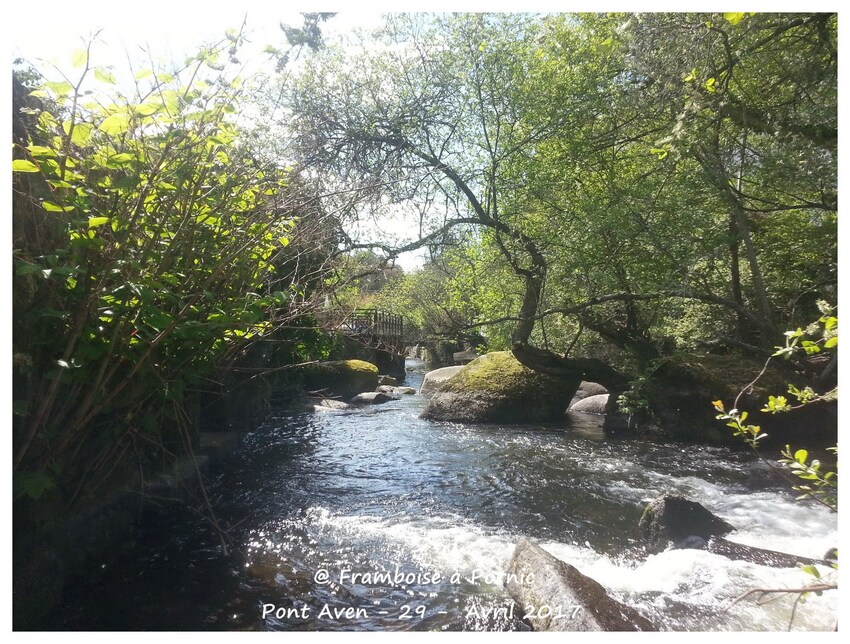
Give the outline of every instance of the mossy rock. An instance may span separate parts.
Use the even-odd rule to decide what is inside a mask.
[[[764,366],[764,359],[734,355],[691,354],[683,353],[666,358],[646,382],[645,393],[656,419],[666,437],[678,440],[717,443],[740,444],[740,440],[732,436],[732,431],[718,420],[712,402],[718,400],[722,401],[726,409],[731,409],[738,394],[752,383]],[[800,432],[829,433],[830,417],[820,418],[827,409],[823,407],[789,414],[772,415],[759,413],[770,395],[785,395],[790,382],[802,388],[807,383],[780,359],[774,359],[756,383],[738,400],[738,407],[749,412],[748,422],[762,426],[772,438],[782,441],[793,437],[795,427],[800,427]]]
[[[475,359],[437,388],[421,417],[428,419],[462,422],[487,422],[514,423],[548,421],[563,418],[567,404],[574,394],[580,382],[579,378],[569,381],[533,371],[524,366],[509,352],[492,352]]]
[[[303,386],[310,390],[323,390],[347,400],[360,393],[375,390],[378,382],[378,367],[372,363],[361,360],[352,359],[324,362],[306,366],[301,368]]]

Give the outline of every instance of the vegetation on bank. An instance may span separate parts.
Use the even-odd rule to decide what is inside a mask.
[[[287,375],[288,366],[327,357],[333,345],[312,313],[324,307],[378,306],[402,314],[426,335],[485,350],[511,350],[527,367],[545,372],[593,369],[634,382],[623,400],[638,409],[646,381],[667,365],[692,359],[707,366],[714,355],[768,357],[786,330],[816,317],[818,300],[835,301],[837,254],[837,20],[834,14],[705,14],[512,14],[394,15],[361,46],[328,44],[320,36],[325,14],[307,14],[303,28],[285,31],[286,48],[269,48],[271,60],[262,78],[238,78],[242,32],[234,32],[176,68],[134,68],[129,79],[97,61],[97,44],[75,53],[67,70],[17,70],[13,122],[14,467],[17,508],[49,503],[65,509],[91,496],[124,467],[152,467],[191,446],[208,397],[259,383],[265,370]],[[404,234],[373,241],[357,234],[389,213],[408,217]],[[806,354],[794,368],[827,391],[832,366]],[[412,249],[429,252],[423,268],[404,274],[393,262]]]
[[[315,332],[311,299],[324,285],[323,264],[336,249],[331,226],[296,174],[261,153],[240,121],[250,87],[224,65],[242,37],[234,32],[220,45],[205,49],[176,71],[151,67],[133,70],[130,94],[111,68],[97,65],[95,45],[76,53],[61,82],[16,75],[15,86],[13,185],[14,189],[14,458],[16,498],[68,506],[94,494],[123,468],[147,470],[171,455],[183,453],[196,441],[197,406],[240,375],[277,363],[298,362],[326,354],[328,341]]]

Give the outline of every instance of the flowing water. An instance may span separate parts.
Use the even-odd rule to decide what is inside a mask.
[[[418,395],[370,408],[299,416],[273,415],[252,434],[209,488],[220,518],[230,524],[234,545],[224,557],[211,530],[185,520],[140,543],[123,561],[106,566],[84,585],[78,586],[64,608],[53,615],[54,628],[76,629],[385,630],[528,630],[503,587],[503,576],[517,540],[526,536],[604,585],[616,598],[636,608],[664,630],[782,630],[788,627],[794,600],[788,596],[762,606],[749,598],[728,609],[734,598],[751,588],[797,587],[811,578],[796,569],[775,569],[727,559],[700,550],[676,550],[646,557],[638,542],[637,524],[645,503],[665,492],[678,493],[701,503],[739,528],[729,539],[816,558],[837,543],[837,522],[824,508],[795,501],[793,494],[747,454],[721,449],[603,438],[598,418],[577,414],[562,426],[511,426],[438,423],[418,419],[425,400]],[[833,591],[797,607],[794,630],[833,629],[837,599]],[[415,363],[406,383],[418,388],[421,379],[421,363]]]

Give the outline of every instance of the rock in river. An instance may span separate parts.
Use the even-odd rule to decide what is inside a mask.
[[[338,360],[318,363],[304,366],[300,369],[305,387],[312,390],[323,390],[343,398],[349,398],[361,392],[374,390],[378,384],[378,368],[374,364],[360,360]]]
[[[610,597],[604,587],[594,580],[584,575],[571,565],[558,559],[538,546],[523,538],[518,543],[508,567],[505,586],[514,600],[521,608],[535,631],[653,631],[657,630],[649,621],[634,609]]]
[[[609,394],[605,393],[603,394],[591,395],[575,402],[569,409],[571,411],[581,412],[602,415],[606,415],[606,410],[609,400]]]
[[[381,392],[374,391],[372,392],[365,392],[358,394],[349,400],[349,405],[363,405],[380,404],[392,401],[398,399]]]
[[[580,383],[578,376],[572,381],[532,371],[518,362],[511,352],[504,351],[485,354],[463,367],[435,390],[421,417],[426,419],[461,422],[484,422],[517,423],[557,420],[563,418],[565,401],[570,399]]]
[[[432,392],[438,388],[443,383],[454,376],[463,369],[463,366],[451,366],[429,371],[424,377],[419,392],[421,394]]]
[[[572,399],[570,405],[571,406],[580,400],[592,396],[611,393],[602,385],[594,382],[582,381],[579,385],[579,387]]]
[[[707,541],[712,537],[725,535],[734,530],[733,526],[724,520],[714,515],[700,504],[675,495],[665,494],[649,504],[640,518],[639,527],[649,552],[660,552],[666,549],[670,543],[683,545],[689,537],[695,536]]]

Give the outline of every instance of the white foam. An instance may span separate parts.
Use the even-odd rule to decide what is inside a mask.
[[[798,569],[777,569],[728,559],[702,550],[672,550],[647,557],[644,561],[626,561],[605,556],[588,547],[558,542],[546,542],[539,544],[556,557],[571,564],[606,587],[616,597],[638,608],[670,630],[785,630],[794,601],[790,596],[762,606],[750,598],[730,608],[735,598],[752,588],[795,588],[813,580]],[[414,562],[423,570],[437,570],[447,576],[456,571],[466,574],[475,571],[497,577],[505,571],[519,536],[506,534],[473,524],[459,516],[433,516],[399,521],[382,517],[335,514],[318,506],[308,511],[306,520],[317,532],[374,541],[390,556]],[[750,517],[749,527],[733,534],[742,543],[801,554],[822,551],[837,535],[834,518],[816,508],[796,505],[771,492],[749,495],[718,495],[711,506],[732,521]],[[836,593],[826,593],[821,597],[811,597],[804,606],[798,607],[794,630],[831,630],[837,611]],[[825,536],[808,536],[809,519],[826,530]],[[670,601],[680,607],[677,614],[670,615]],[[774,510],[769,521],[768,507]]]

